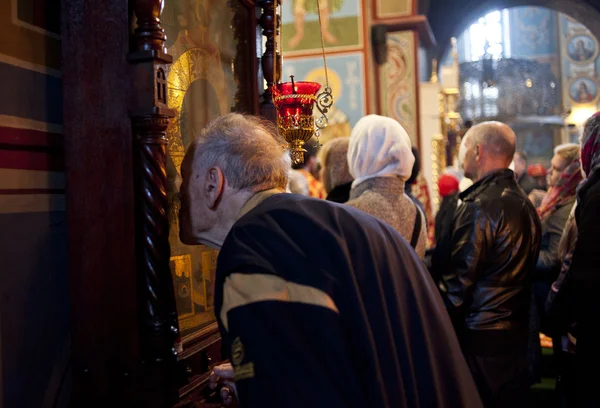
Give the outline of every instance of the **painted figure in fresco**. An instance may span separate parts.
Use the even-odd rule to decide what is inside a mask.
[[[215,13],[210,13],[216,0],[180,0],[166,3],[172,5],[171,10],[165,11],[165,28],[169,37],[175,41],[168,41],[168,52],[176,58],[188,49],[196,47],[205,48],[211,47],[211,42],[209,39],[209,26],[215,26],[213,19]],[[169,26],[176,27],[178,32],[168,31]]]
[[[587,48],[585,43],[582,39],[578,39],[575,44],[575,49],[572,53],[571,56],[574,60],[581,61],[585,61],[591,58],[593,54],[593,50]]]
[[[298,46],[301,41],[304,37],[304,19],[306,13],[317,13],[316,1],[312,0],[293,0],[292,7],[295,21],[294,22],[295,35],[290,40],[288,44],[290,48],[294,48]],[[330,12],[338,11],[341,7],[343,0],[320,0],[320,9],[323,37],[325,42],[331,44],[337,43],[337,38],[329,32]]]
[[[579,84],[576,96],[576,101],[582,103],[590,102],[593,101],[594,97],[590,91],[587,85],[583,80]]]

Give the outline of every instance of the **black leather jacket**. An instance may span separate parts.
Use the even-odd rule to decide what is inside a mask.
[[[481,334],[502,331],[517,331],[522,334],[519,341],[527,336],[531,295],[531,278],[540,249],[541,225],[536,210],[516,182],[512,170],[501,170],[487,175],[458,196],[462,202],[459,207],[450,232],[443,239],[444,243],[439,246],[434,257],[434,268],[446,289],[445,296],[459,336],[477,331]],[[507,342],[498,337],[494,340],[489,338],[476,340],[480,345],[488,342],[504,343],[508,346]]]

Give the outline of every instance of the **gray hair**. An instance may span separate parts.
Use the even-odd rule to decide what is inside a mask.
[[[288,182],[288,174],[291,164],[291,159],[286,149],[286,142],[278,133],[276,128],[272,123],[257,117],[235,113],[231,113],[219,117],[211,121],[200,133],[189,148],[192,155],[194,166],[200,165],[206,168],[216,165],[221,169],[229,185],[235,189],[249,189],[253,191],[260,191],[273,188],[285,189]]]
[[[513,159],[516,149],[516,137],[511,128],[501,122],[493,121],[488,121],[476,125],[469,129],[467,133],[470,138],[471,143],[484,145],[493,156],[506,158],[509,162]]]

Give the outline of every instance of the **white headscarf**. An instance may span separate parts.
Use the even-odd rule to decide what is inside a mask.
[[[354,179],[353,187],[370,178],[386,176],[399,176],[406,181],[410,176],[415,159],[411,149],[411,140],[407,133],[397,121],[388,117],[376,115],[367,115],[358,121],[351,133],[348,152],[348,162],[350,172]]]

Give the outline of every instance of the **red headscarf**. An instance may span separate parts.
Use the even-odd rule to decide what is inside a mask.
[[[533,164],[528,167],[527,171],[529,176],[534,177],[546,177],[547,173],[547,170],[540,164]]]
[[[581,165],[587,177],[589,177],[591,171],[600,165],[600,112],[597,112],[586,121],[584,132],[591,133],[581,148]]]
[[[459,190],[459,180],[451,174],[444,174],[439,177],[438,182],[438,187],[439,193],[441,197],[445,197]]]
[[[577,188],[583,177],[581,173],[581,165],[580,158],[576,157],[566,168],[562,173],[558,182],[555,186],[553,186],[545,196],[538,210],[539,215],[542,221],[543,220],[554,212],[556,207],[564,204],[575,197]]]

